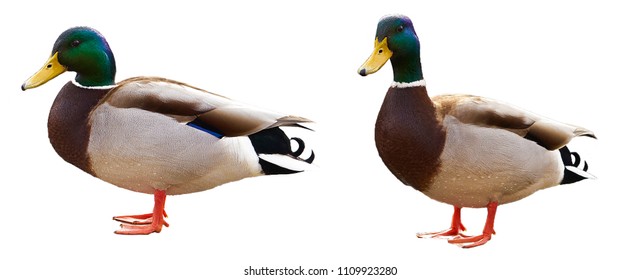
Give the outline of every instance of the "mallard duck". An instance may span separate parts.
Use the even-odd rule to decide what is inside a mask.
[[[48,131],[51,144],[60,157],[87,173],[119,187],[137,192],[153,194],[155,203],[151,214],[117,216],[113,218],[122,223],[116,234],[147,234],[160,231],[167,224],[164,208],[166,196],[203,191],[225,183],[260,175],[289,174],[301,171],[315,159],[313,152],[306,158],[300,157],[305,148],[304,141],[296,137],[289,138],[280,126],[298,126],[311,121],[305,118],[281,114],[247,105],[184,83],[157,77],[135,77],[115,83],[116,66],[114,56],[105,38],[97,30],[87,27],[74,27],[63,32],[55,42],[51,55],[45,65],[22,85],[22,90],[38,87],[66,71],[76,72],[75,79],[63,86],[52,105],[48,121]],[[292,150],[292,141],[297,143],[297,149]]]
[[[428,233],[417,233],[418,237],[436,237],[449,238],[448,242],[467,248],[475,247],[487,243],[494,233],[494,220],[498,205],[514,202],[526,197],[539,190],[562,184],[573,183],[593,176],[587,172],[588,164],[582,163],[578,154],[570,151],[566,145],[575,137],[583,136],[595,138],[594,133],[584,128],[554,121],[507,104],[487,98],[469,95],[441,95],[430,98],[427,92],[420,61],[420,43],[411,20],[402,14],[382,17],[378,23],[373,53],[358,70],[359,75],[365,76],[376,72],[390,59],[392,64],[394,79],[383,101],[375,126],[375,142],[380,157],[389,170],[403,183],[412,187],[433,199],[455,206],[451,227],[443,231]],[[461,211],[462,207],[487,208],[488,214],[482,234],[475,236],[467,236],[460,233],[466,229],[461,222]]]

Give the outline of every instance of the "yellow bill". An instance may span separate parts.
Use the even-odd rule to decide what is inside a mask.
[[[57,52],[52,55],[42,68],[27,80],[22,86],[22,91],[29,89],[37,87],[47,82],[68,70],[66,67],[60,64],[57,57],[58,53]]]
[[[377,72],[391,57],[393,53],[387,46],[387,38],[385,37],[382,41],[378,41],[378,38],[375,39],[374,46],[374,50],[371,55],[358,70],[358,73],[363,76]]]

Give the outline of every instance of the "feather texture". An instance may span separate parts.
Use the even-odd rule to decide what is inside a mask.
[[[487,98],[469,95],[439,95],[432,98],[433,101],[438,110],[438,115],[441,120],[446,115],[453,116],[462,123],[470,124],[478,126],[498,128],[510,131],[535,142],[548,150],[556,150],[564,146],[577,136],[587,136],[596,138],[594,133],[584,128],[555,121],[535,114],[514,106]]]
[[[189,122],[198,118],[200,123],[218,129],[224,136],[246,136],[268,128],[283,126],[291,126],[300,123],[310,122],[310,120],[300,117],[286,115],[248,105],[183,83],[167,79],[155,77],[138,77],[121,81],[101,102],[107,103],[115,108],[135,108],[169,116],[181,122]]]

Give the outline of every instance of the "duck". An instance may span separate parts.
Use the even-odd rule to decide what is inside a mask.
[[[180,82],[160,77],[142,76],[115,82],[116,65],[113,53],[105,37],[93,28],[82,26],[71,28],[61,33],[55,42],[50,57],[42,68],[24,82],[22,91],[41,86],[66,71],[76,72],[76,76],[61,88],[52,105],[48,119],[48,134],[52,147],[62,159],[89,174],[118,187],[141,193],[154,194],[154,206],[152,212],[147,214],[116,216],[112,218],[122,224],[115,234],[142,235],[161,232],[163,226],[167,226],[165,206],[166,196],[200,192],[227,183],[261,175],[293,174],[306,170],[316,157],[313,151],[309,152],[301,138],[288,136],[282,128],[295,127],[306,129],[311,120],[301,117],[283,114],[247,104]],[[306,151],[305,158],[300,157]]]
[[[432,199],[453,206],[454,211],[450,228],[441,231],[418,233],[418,238],[431,237],[445,238],[450,243],[466,248],[471,248],[486,244],[495,232],[493,227],[498,206],[520,200],[540,190],[559,185],[568,184],[596,177],[587,172],[588,166],[577,153],[570,150],[567,145],[576,137],[597,138],[593,132],[581,127],[555,121],[501,101],[479,96],[460,94],[446,94],[430,97],[427,91],[420,58],[420,43],[411,19],[404,15],[386,15],[379,20],[375,37],[373,52],[357,71],[362,77],[375,73],[390,59],[393,70],[393,80],[382,103],[375,125],[375,143],[379,156],[387,168],[400,182],[411,187]],[[487,217],[482,234],[470,236],[463,233],[466,229],[461,221],[461,208],[487,208]]]

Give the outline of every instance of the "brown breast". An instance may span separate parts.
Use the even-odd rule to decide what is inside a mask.
[[[445,131],[437,119],[434,106],[427,94],[425,87],[396,88],[392,87],[388,91],[378,116],[375,129],[375,140],[380,157],[391,172],[402,182],[415,188],[420,191],[425,191],[438,171],[440,163],[439,158],[443,150],[446,136]]]
[[[91,89],[81,88],[69,82],[62,88],[54,101],[49,115],[48,124],[48,130],[50,141],[54,149],[63,159],[90,174],[95,175],[91,169],[87,152],[87,148],[89,139],[90,125],[88,122],[88,117],[90,112],[109,91],[109,89]]]

